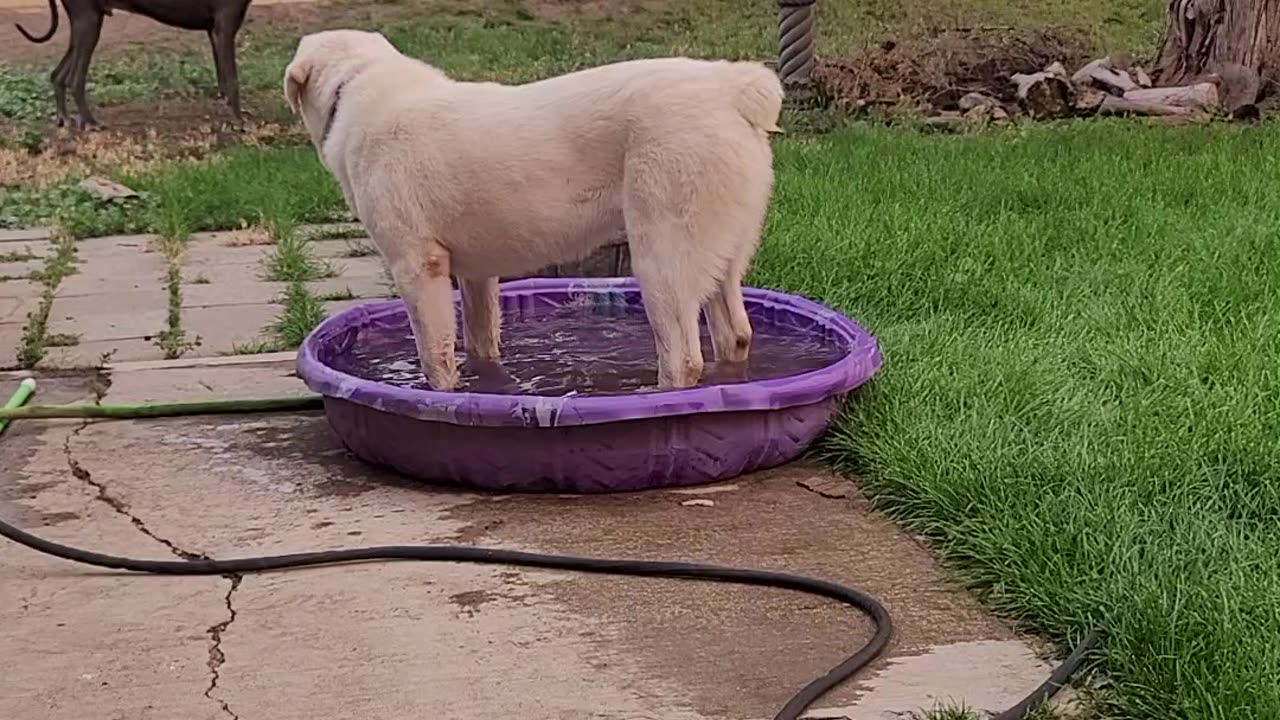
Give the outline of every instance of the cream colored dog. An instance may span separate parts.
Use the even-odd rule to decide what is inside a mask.
[[[464,346],[471,357],[495,361],[499,356],[498,278],[584,257],[605,242],[625,235],[658,352],[659,388],[690,387],[699,381],[704,365],[699,338],[699,310],[705,310],[717,361],[745,362],[752,335],[739,284],[757,247],[774,179],[768,133],[776,132],[784,92],[776,75],[762,64],[672,58],[621,62],[522,85],[458,82],[423,62],[404,56],[380,33],[336,29],[303,37],[285,74],[284,89],[289,105],[300,114],[318,152],[387,263],[406,305],[425,376],[435,389],[455,389],[459,381],[454,352],[456,325],[450,276],[456,277],[462,293]]]

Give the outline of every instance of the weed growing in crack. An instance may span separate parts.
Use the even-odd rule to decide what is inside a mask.
[[[31,250],[29,246],[25,246],[23,250],[19,251],[12,251],[0,252],[0,263],[22,262],[39,259]]]
[[[48,319],[58,286],[63,279],[75,271],[76,246],[74,237],[59,226],[51,236],[53,251],[46,260],[45,267],[31,278],[43,285],[40,301],[36,309],[29,313],[17,353],[18,366],[25,369],[32,368],[44,358],[47,350],[51,345],[47,330]],[[55,341],[63,336],[54,336]]]
[[[340,240],[355,241],[365,239],[368,235],[360,224],[337,224],[308,227],[304,232],[306,239],[313,241]]]
[[[192,339],[188,337],[182,325],[182,285],[181,268],[189,233],[177,229],[162,239],[161,248],[167,260],[166,283],[168,294],[168,304],[166,326],[157,336],[154,342],[164,353],[165,359],[176,359],[199,346],[202,340],[198,337]]]
[[[341,290],[336,290],[319,294],[316,298],[322,302],[328,302],[347,301],[357,299],[354,293],[349,287]]]
[[[278,340],[261,339],[250,342],[234,344],[229,354],[234,355],[250,355],[277,352],[283,350]]]
[[[279,349],[296,349],[314,328],[325,319],[326,315],[321,299],[314,294],[301,282],[294,282],[289,285],[282,300],[284,308],[281,314],[270,327],[271,332],[277,340]]]
[[[271,253],[264,260],[266,267],[265,280],[297,283],[333,277],[337,275],[337,270],[327,261],[314,257],[310,251],[309,242],[296,231],[296,226],[290,221],[273,220],[268,223],[276,240]]]

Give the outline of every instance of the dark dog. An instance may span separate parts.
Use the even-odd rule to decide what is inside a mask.
[[[206,31],[210,39],[217,73],[219,95],[226,98],[237,124],[242,122],[235,43],[251,0],[61,0],[71,25],[69,48],[51,74],[59,127],[67,121],[66,88],[71,85],[78,111],[77,126],[82,129],[98,125],[88,106],[85,89],[90,61],[99,39],[104,17],[120,10],[144,16],[177,28]],[[59,15],[56,0],[49,0],[51,26],[43,36],[33,36],[19,24],[15,27],[30,41],[43,44],[53,37],[59,25]]]

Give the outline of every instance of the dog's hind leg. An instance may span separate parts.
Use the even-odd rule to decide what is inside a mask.
[[[72,17],[71,36],[72,59],[69,65],[69,80],[77,107],[79,130],[99,126],[89,107],[86,91],[86,87],[89,67],[100,36],[103,19],[102,15],[94,13]]]
[[[74,56],[74,44],[69,44],[66,52],[50,74],[50,78],[54,93],[57,127],[64,127],[68,118],[66,97],[68,83]]]
[[[742,264],[735,260],[704,307],[715,359],[719,363],[743,363],[748,359],[752,335],[752,329],[742,295],[741,280],[744,274]]]
[[[697,251],[688,224],[674,219],[664,222],[628,216],[627,231],[634,276],[639,284],[646,313],[654,335],[658,358],[658,389],[685,388],[695,386],[701,378],[704,367],[699,328],[700,306],[714,289],[719,270],[711,257]]]
[[[454,352],[457,324],[453,300],[453,290],[450,278],[451,263],[448,251],[438,243],[428,242],[421,248],[391,260],[390,266],[397,288],[405,301],[423,372],[432,388],[441,391],[454,390],[460,381]]]
[[[469,357],[486,361],[497,361],[500,356],[500,334],[501,318],[499,299],[498,278],[492,277],[479,280],[463,279],[459,281],[462,298],[464,346]]]

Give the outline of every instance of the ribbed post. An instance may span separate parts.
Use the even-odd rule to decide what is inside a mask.
[[[777,72],[786,89],[808,87],[811,81],[811,72],[814,66],[816,32],[815,25],[815,0],[778,0],[779,14],[779,57]]]

